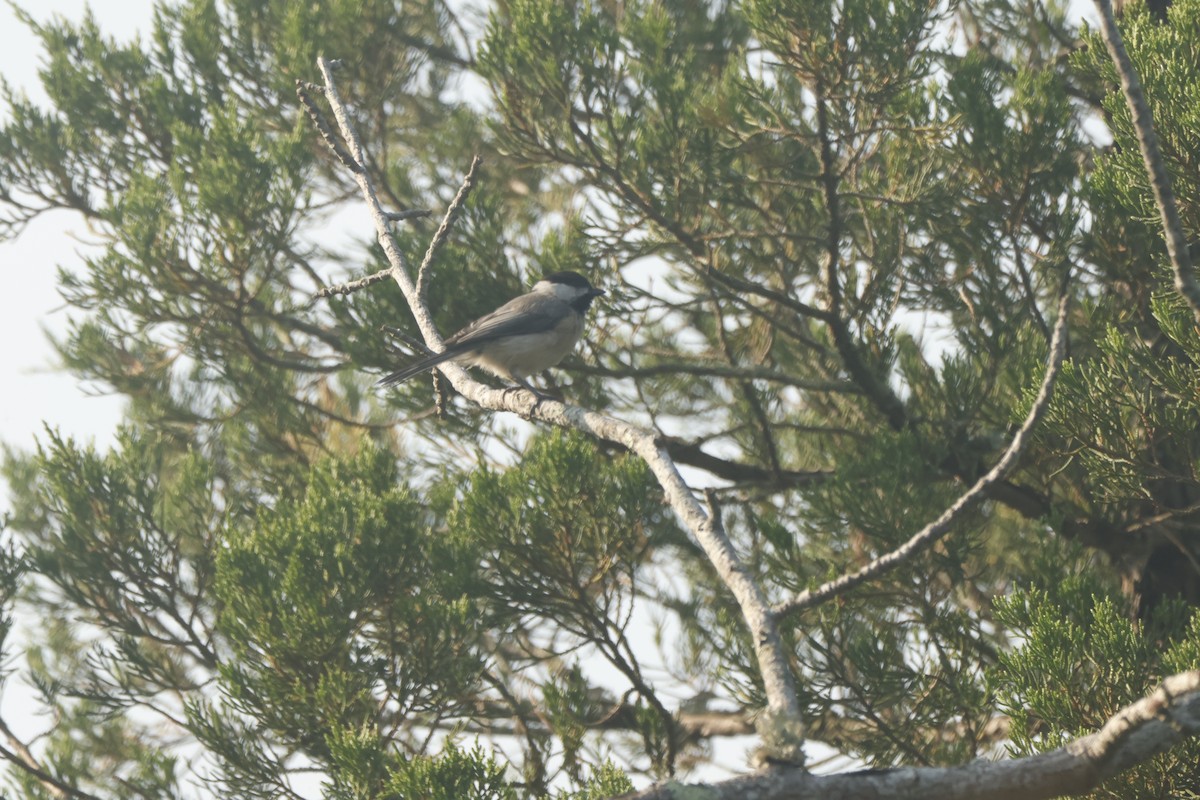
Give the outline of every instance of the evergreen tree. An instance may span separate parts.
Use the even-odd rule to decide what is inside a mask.
[[[4,721],[9,789],[26,797],[609,797],[707,765],[729,736],[758,733],[770,771],[714,789],[914,796],[1093,793],[1120,798],[1200,794],[1200,744],[1165,745],[1194,732],[1200,677],[1190,671],[1138,706],[1166,676],[1200,667],[1200,331],[1173,278],[1147,174],[1115,69],[1098,34],[1070,27],[1061,3],[765,0],[731,3],[504,1],[485,9],[442,3],[163,0],[144,41],[112,42],[94,19],[30,24],[44,43],[47,109],[2,88],[10,120],[0,135],[0,233],[12,237],[47,210],[76,211],[105,245],[60,282],[76,321],[57,348],[67,368],[130,399],[126,423],[106,453],[48,430],[35,453],[7,452],[3,467],[13,493],[0,565],[9,692],[32,686],[45,718]],[[445,335],[556,270],[577,270],[608,290],[577,353],[545,381],[570,407],[455,373],[378,392],[372,380],[411,355],[429,320]],[[1120,21],[1151,107],[1187,237],[1200,238],[1200,0],[1175,0],[1164,23],[1145,8],[1127,8]],[[1099,729],[1101,734],[995,778],[987,766],[806,778],[799,763],[821,743],[840,765],[941,767],[1052,750]]]

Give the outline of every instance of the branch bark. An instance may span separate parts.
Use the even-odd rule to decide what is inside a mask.
[[[796,687],[776,621],[766,596],[729,541],[683,479],[665,447],[651,431],[611,417],[513,389],[496,390],[476,381],[462,368],[450,362],[437,367],[461,395],[483,409],[512,412],[528,419],[583,432],[597,438],[623,445],[646,462],[661,486],[667,503],[699,543],[736,600],[751,634],[769,706],[764,715],[778,745],[771,754],[787,762],[802,763],[801,740],[777,734],[799,728],[801,712]],[[391,274],[405,297],[425,341],[435,352],[443,349],[443,341],[409,273],[407,262],[393,236],[368,170],[353,172],[375,224],[377,237],[391,266]],[[353,162],[365,163],[362,145],[339,93],[329,60],[320,57],[317,62],[324,78],[325,94]]]
[[[1200,324],[1200,284],[1196,277],[1183,227],[1153,124],[1152,113],[1147,102],[1136,71],[1125,49],[1121,35],[1116,23],[1110,0],[1095,0],[1100,17],[1101,33],[1117,72],[1139,145],[1147,175],[1157,206],[1174,275],[1175,287],[1191,308],[1198,324]]]
[[[1096,788],[1104,780],[1164,752],[1185,738],[1200,735],[1200,669],[1168,677],[1154,692],[1118,712],[1100,730],[1048,753],[1004,761],[975,761],[962,766],[946,768],[896,768],[817,776],[794,769],[780,769],[714,783],[686,785],[674,782],[624,796],[625,800],[681,800],[685,797],[703,796],[711,800],[809,800],[856,800],[885,797],[891,800],[1011,800],[1043,800],[1070,794],[1081,794]]]

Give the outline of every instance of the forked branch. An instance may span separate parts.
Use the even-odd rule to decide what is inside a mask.
[[[768,702],[767,717],[775,730],[799,727],[800,707],[787,656],[765,593],[741,560],[731,542],[702,506],[681,476],[673,459],[653,432],[615,418],[520,391],[493,389],[473,379],[464,369],[450,362],[438,367],[459,394],[483,409],[512,412],[524,417],[560,427],[577,430],[627,448],[645,461],[661,485],[667,502],[698,542],[737,602],[752,636]],[[425,341],[432,350],[441,351],[443,343],[388,224],[388,215],[381,204],[368,171],[353,172],[375,224],[378,240],[391,266],[390,272],[405,297]],[[329,60],[317,60],[325,81],[325,93],[350,157],[357,163],[365,163],[361,144],[339,93]],[[800,741],[793,741],[774,755],[783,760],[800,762]]]
[[[903,768],[815,777],[799,769],[778,769],[698,787],[669,782],[632,796],[639,799],[694,796],[698,789],[711,798],[854,798],[872,796],[942,800],[993,800],[1017,796],[1034,800],[1088,791],[1109,776],[1161,753],[1183,738],[1200,734],[1200,670],[1169,677],[1153,694],[1119,712],[1097,732],[1050,753],[999,762],[978,761],[956,768]],[[721,527],[715,506],[707,512],[681,475],[665,447],[651,431],[605,415],[519,391],[492,389],[472,379],[463,369],[451,363],[438,367],[460,394],[483,409],[514,412],[529,419],[576,430],[623,446],[643,458],[658,480],[668,503],[704,550],[737,601],[751,633],[768,700],[770,724],[798,722],[801,708],[776,621],[779,614],[797,610],[848,588],[846,584],[816,590],[772,609],[754,576],[750,573]],[[1064,351],[1067,302],[1065,288],[1042,386],[1027,419],[996,466],[926,530],[864,574],[847,576],[847,582],[861,582],[905,560],[942,534],[1017,462],[1031,431],[1046,408]],[[391,267],[390,274],[402,291],[429,347],[437,351],[443,344],[390,229],[388,213],[383,210],[367,170],[355,174]],[[325,80],[325,92],[349,154],[355,163],[365,163],[361,145],[337,90],[328,61],[318,61]],[[799,753],[799,746],[780,755],[791,757]]]

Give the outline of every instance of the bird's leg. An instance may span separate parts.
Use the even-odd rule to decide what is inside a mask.
[[[510,375],[513,381],[523,388],[530,392],[539,398],[544,398],[545,396],[522,377],[515,375]]]

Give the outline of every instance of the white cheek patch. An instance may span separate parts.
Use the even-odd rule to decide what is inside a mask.
[[[551,287],[554,295],[559,299],[566,303],[570,304],[577,300],[584,293],[580,288],[560,283],[546,284]]]

